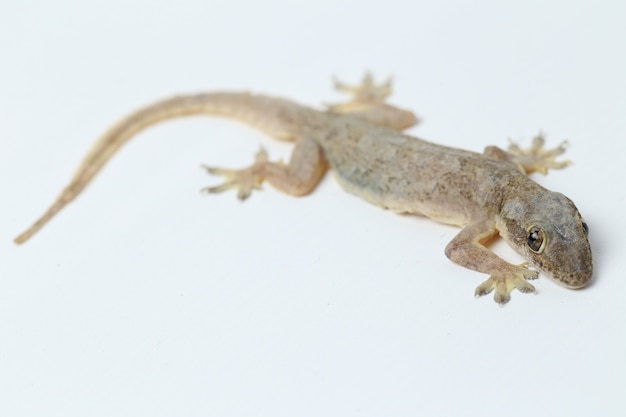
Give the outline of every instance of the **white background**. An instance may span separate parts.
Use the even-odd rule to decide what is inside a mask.
[[[625,246],[626,60],[624,52],[626,6],[621,1],[326,1],[175,1],[112,0],[97,2],[59,0],[6,2],[0,7],[0,410],[1,416],[558,416],[626,416],[626,311]],[[198,117],[169,122],[142,133],[119,153],[83,195],[26,245],[17,248],[11,239],[36,218],[61,190],[89,146],[109,124],[136,107],[176,93],[212,90],[250,90],[288,97],[311,106],[345,99],[331,90],[331,75],[356,83],[367,68],[380,78],[394,75],[396,91],[391,102],[415,110],[424,122],[409,132],[435,142],[481,151],[486,144],[506,145],[508,137],[526,144],[542,128],[552,146],[567,138],[572,166],[536,180],[571,197],[589,222],[596,276],[589,289],[569,291],[542,276],[536,296],[514,293],[510,304],[500,309],[489,296],[475,300],[473,289],[487,277],[452,264],[442,251],[458,230],[420,218],[394,215],[345,194],[329,175],[312,195],[298,199],[267,189],[241,204],[232,193],[204,197],[197,190],[216,181],[199,169],[200,163],[236,167],[248,164],[261,143],[268,146],[272,158],[287,157],[291,148],[233,121]],[[513,263],[522,261],[502,243],[494,248]]]

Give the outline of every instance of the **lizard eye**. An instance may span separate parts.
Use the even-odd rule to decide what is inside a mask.
[[[588,225],[584,222],[582,222],[582,226],[584,230],[586,236],[587,235],[589,234],[589,230]]]
[[[537,253],[541,253],[545,247],[545,241],[546,241],[543,230],[536,226],[532,226],[528,229],[528,233],[527,242],[529,247],[533,252]]]

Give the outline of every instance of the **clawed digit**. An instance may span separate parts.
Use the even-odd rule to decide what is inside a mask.
[[[238,190],[237,195],[240,200],[245,200],[250,196],[253,190],[260,190],[264,179],[263,171],[268,160],[266,151],[262,147],[255,156],[255,161],[250,167],[236,170],[211,167],[203,165],[209,174],[223,177],[226,180],[221,185],[206,187],[200,191],[207,193],[219,193],[227,190],[234,189]]]
[[[545,140],[543,134],[539,133],[533,140],[532,144],[529,148],[523,149],[516,144],[511,142],[508,151],[514,161],[518,163],[522,166],[526,173],[538,172],[545,175],[549,169],[563,169],[572,162],[568,160],[562,161],[555,161],[557,157],[565,152],[567,145],[567,141],[564,141],[556,147],[552,149],[548,149],[544,148]]]
[[[491,276],[477,287],[475,291],[475,296],[478,297],[488,294],[494,291],[494,301],[499,304],[502,305],[506,304],[510,299],[511,292],[516,289],[523,293],[531,293],[535,291],[535,287],[528,282],[529,279],[536,279],[538,276],[538,272],[533,270],[526,269],[524,265],[520,265],[520,271],[516,274],[504,276]]]
[[[340,91],[352,94],[352,102],[367,103],[382,103],[392,92],[392,81],[389,79],[378,85],[374,81],[373,77],[370,73],[366,73],[360,85],[353,86],[345,84],[338,80],[334,79],[335,88]]]

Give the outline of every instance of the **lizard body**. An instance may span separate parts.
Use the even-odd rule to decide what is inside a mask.
[[[262,149],[250,167],[238,170],[207,167],[208,172],[225,178],[224,184],[203,189],[212,193],[236,188],[240,199],[245,199],[265,181],[280,190],[292,195],[304,195],[312,192],[329,167],[344,189],[382,207],[398,212],[424,215],[437,221],[462,227],[461,232],[447,245],[445,253],[453,262],[491,276],[476,289],[476,295],[483,295],[495,290],[494,300],[501,304],[508,302],[513,289],[531,293],[535,289],[527,280],[537,278],[538,272],[523,265],[513,265],[501,259],[483,244],[499,234],[531,264],[567,287],[580,288],[588,283],[592,274],[592,259],[587,227],[573,203],[561,194],[549,191],[528,178],[526,174],[537,171],[545,173],[548,168],[563,168],[568,162],[556,162],[554,158],[564,152],[564,144],[552,150],[543,149],[543,137],[538,136],[529,150],[522,150],[512,145],[508,152],[492,146],[486,148],[483,154],[438,145],[400,133],[418,121],[413,113],[386,104],[385,100],[391,91],[390,82],[377,87],[368,74],[360,87],[352,87],[337,83],[337,88],[354,93],[353,101],[320,111],[283,99],[245,93],[209,93],[176,97],[152,104],[129,115],[110,128],[92,147],[68,185],[48,211],[14,241],[22,244],[49,221],[55,214],[76,197],[119,148],[139,131],[162,120],[195,114],[221,115],[235,118],[257,127],[276,139],[296,142],[289,164],[270,162]]]

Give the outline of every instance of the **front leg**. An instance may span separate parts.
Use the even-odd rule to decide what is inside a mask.
[[[203,166],[211,174],[225,177],[225,182],[220,185],[205,188],[201,191],[209,193],[216,193],[231,189],[237,189],[239,199],[246,200],[254,189],[261,189],[262,182],[267,181],[274,187],[290,195],[301,196],[310,193],[320,181],[327,169],[327,163],[319,146],[315,141],[305,138],[297,141],[289,165],[281,162],[270,162],[264,149],[260,150],[257,154],[254,163],[247,168],[235,170]]]
[[[465,226],[446,247],[445,252],[447,257],[454,262],[467,268],[490,275],[490,277],[476,288],[475,295],[480,296],[485,295],[495,290],[494,299],[498,304],[506,304],[510,299],[510,293],[515,289],[525,293],[534,292],[535,288],[526,280],[538,278],[538,272],[526,268],[525,264],[517,266],[503,260],[483,244],[498,234],[493,222],[487,221],[481,221]]]

